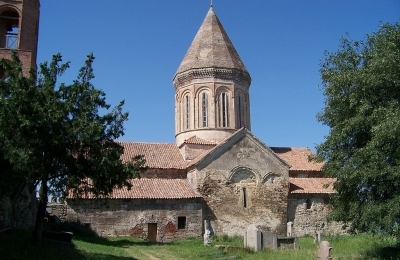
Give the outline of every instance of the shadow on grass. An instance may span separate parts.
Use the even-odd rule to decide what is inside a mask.
[[[86,252],[77,249],[74,244],[66,242],[54,241],[56,240],[42,239],[41,246],[32,246],[31,239],[32,231],[20,230],[15,229],[5,234],[0,234],[0,260],[11,259],[25,260],[26,259],[32,260],[39,259],[55,259],[59,260],[70,259],[74,259],[78,260],[85,259],[115,259],[119,260],[136,259],[131,257],[127,257],[117,256],[106,253],[103,254]]]
[[[398,246],[389,246],[376,248],[369,251],[366,254],[367,257],[373,259],[391,259],[395,260],[396,259],[400,259],[400,245],[396,245]]]
[[[83,241],[83,242],[101,245],[107,246],[118,247],[142,246],[163,245],[168,245],[168,243],[150,242],[144,241],[138,238],[130,237],[126,237],[126,239],[120,237],[118,240],[114,240],[111,238],[101,237],[92,229],[90,227],[79,222],[66,221],[66,222],[52,224],[47,227],[47,230],[60,232],[62,231],[69,232],[73,232],[73,240]]]
[[[94,237],[89,238],[89,237],[74,236],[73,240],[83,241],[83,242],[101,245],[106,246],[119,247],[126,248],[124,247],[137,246],[142,246],[163,245],[168,245],[173,243],[171,243],[149,242],[137,239],[131,237],[124,239],[120,237],[116,240],[112,240],[112,238]]]

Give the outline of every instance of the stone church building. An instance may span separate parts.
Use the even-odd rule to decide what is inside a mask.
[[[89,196],[76,198],[69,194],[63,204],[49,205],[48,211],[63,220],[79,221],[104,236],[125,235],[137,236],[152,241],[169,241],[175,238],[203,235],[204,220],[209,220],[213,234],[241,235],[251,223],[280,235],[286,234],[287,222],[292,222],[295,235],[313,234],[318,231],[329,233],[342,232],[342,224],[327,222],[328,209],[325,202],[334,191],[332,187],[334,179],[324,177],[321,168],[323,164],[308,161],[308,156],[313,154],[308,148],[278,147],[269,147],[251,133],[250,100],[249,90],[251,77],[211,5],[196,35],[173,78],[175,93],[175,131],[176,143],[143,143],[120,141],[125,150],[122,160],[126,161],[136,155],[144,155],[148,169],[137,179],[131,179],[132,189],[117,189],[106,199],[100,201]],[[20,19],[24,13],[17,3],[22,5],[37,1],[0,1],[0,17],[13,10]],[[15,48],[22,53],[22,34],[28,31],[20,30],[20,45]],[[31,55],[36,57],[37,46],[33,46]],[[37,43],[37,36],[29,39]],[[0,32],[7,31],[0,28]]]

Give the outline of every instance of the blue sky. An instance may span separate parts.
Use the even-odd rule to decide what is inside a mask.
[[[50,60],[53,54],[60,52],[65,61],[71,61],[71,67],[60,80],[69,84],[76,76],[87,55],[92,51],[96,58],[94,65],[95,73],[94,86],[106,92],[108,102],[114,106],[124,99],[126,103],[123,109],[131,114],[125,125],[125,134],[120,140],[151,142],[175,142],[174,131],[174,91],[172,79],[203,20],[210,6],[210,0],[130,0],[116,1],[94,0],[41,0],[41,6],[38,53],[38,63]],[[323,142],[330,129],[316,121],[316,114],[324,107],[324,97],[320,89],[319,64],[326,50],[332,52],[338,49],[340,37],[348,33],[353,40],[363,39],[366,34],[376,31],[382,22],[400,22],[400,0],[305,0],[301,1],[295,0],[213,0],[214,9],[252,77],[250,90],[251,122],[252,132],[265,143],[270,146],[308,147],[314,150],[316,144]]]

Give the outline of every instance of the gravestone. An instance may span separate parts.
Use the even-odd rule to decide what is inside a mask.
[[[317,259],[320,260],[327,260],[332,259],[330,254],[331,252],[332,247],[330,247],[330,245],[328,241],[321,241],[320,246],[319,244]]]
[[[260,250],[262,246],[262,235],[260,230],[253,224],[247,228],[245,235],[244,245],[246,248],[250,248],[256,251]]]
[[[291,237],[278,237],[277,240],[277,246],[278,248],[293,249],[299,249],[298,238],[294,236]]]
[[[265,232],[263,232],[263,247],[266,248],[273,249],[277,249],[278,245],[277,240],[277,236],[271,232],[267,231]]]
[[[294,234],[293,222],[288,222],[287,225],[287,237],[292,237]]]
[[[208,220],[204,220],[204,224],[205,232],[203,237],[204,239],[204,246],[210,246],[211,244],[211,232],[210,221]]]
[[[314,243],[320,243],[323,239],[323,232],[321,231],[319,231],[315,233],[314,236]]]

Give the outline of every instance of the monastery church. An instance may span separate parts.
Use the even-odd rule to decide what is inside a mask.
[[[103,236],[128,235],[141,237],[150,241],[165,241],[204,234],[204,221],[208,219],[213,234],[242,235],[249,225],[253,224],[279,235],[286,234],[287,221],[293,223],[294,235],[300,236],[317,232],[338,233],[343,231],[342,223],[326,222],[329,211],[326,202],[330,194],[334,193],[332,186],[334,179],[326,178],[321,170],[322,163],[309,162],[308,156],[313,154],[308,148],[270,147],[251,133],[250,100],[249,91],[251,77],[211,5],[187,52],[173,77],[173,85],[175,89],[175,131],[176,143],[146,143],[119,141],[124,147],[123,161],[127,161],[135,155],[144,155],[148,169],[137,179],[131,179],[132,189],[115,189],[107,200],[97,200],[88,195],[82,198],[75,198],[70,193],[61,204],[50,204],[48,210],[63,220],[79,221]],[[0,1],[0,33],[10,36],[9,26],[18,27],[16,45],[12,48],[4,43],[0,48],[0,57],[7,58],[11,49],[17,49],[28,68],[36,66],[37,30],[28,19],[39,19],[39,0],[16,0],[12,1]]]

